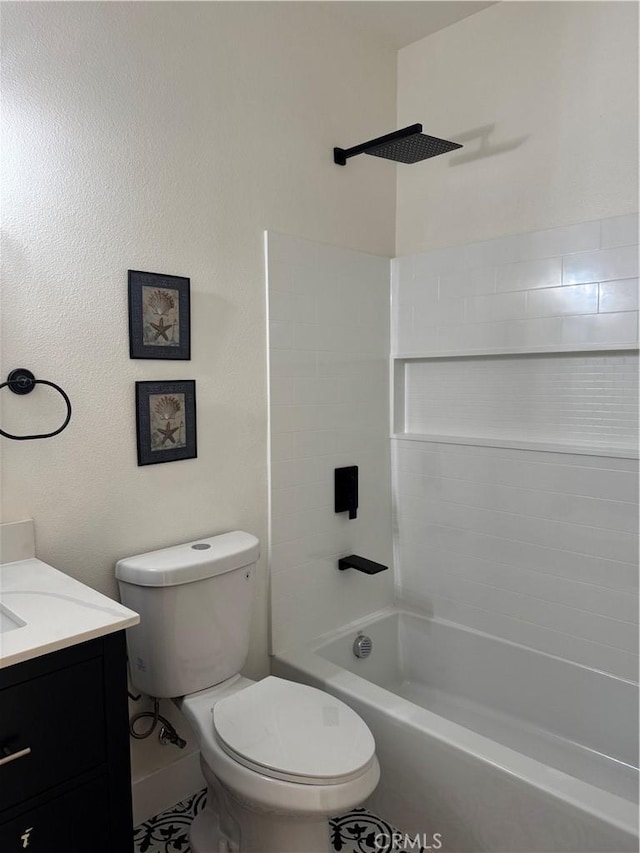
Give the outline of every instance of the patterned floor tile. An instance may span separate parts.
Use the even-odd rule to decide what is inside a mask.
[[[206,788],[195,795],[141,824],[134,829],[134,847],[135,853],[191,853],[188,835],[190,825],[194,818],[204,807],[206,800]]]
[[[134,845],[135,853],[191,853],[188,836],[190,824],[198,813],[203,809],[206,801],[206,790],[202,790],[194,796],[141,824],[134,831]],[[331,840],[332,850],[337,853],[400,853],[404,848],[394,843],[394,829],[385,821],[363,808],[359,808],[341,816],[329,820],[327,830]],[[411,847],[411,853],[425,853],[416,847]]]

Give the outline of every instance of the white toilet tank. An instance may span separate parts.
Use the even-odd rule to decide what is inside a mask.
[[[259,541],[255,537],[240,530],[120,560],[116,568],[122,602],[140,614],[140,624],[127,631],[127,644],[132,682],[139,691],[154,697],[178,697],[210,687],[240,672],[245,662],[248,650],[256,560],[259,555]]]

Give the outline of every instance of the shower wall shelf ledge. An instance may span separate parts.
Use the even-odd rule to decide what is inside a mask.
[[[629,459],[638,459],[638,363],[637,346],[608,345],[596,349],[575,349],[451,354],[392,356],[391,364],[392,405],[390,415],[390,436],[394,440],[486,447]]]
[[[501,448],[565,454],[632,459],[640,459],[640,453],[638,447],[613,447],[607,446],[536,441],[532,441],[475,436],[460,436],[437,434],[426,434],[404,433],[391,433],[390,438],[396,440],[438,444],[444,444]]]
[[[497,348],[478,350],[433,351],[392,354],[391,359],[396,362],[400,361],[404,362],[409,361],[460,358],[481,358],[489,356],[502,356],[521,355],[581,353],[598,352],[636,351],[640,350],[638,341],[622,343],[600,343],[565,346],[526,347],[505,349]]]

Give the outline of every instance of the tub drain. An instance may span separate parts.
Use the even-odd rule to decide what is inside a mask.
[[[361,658],[366,658],[371,654],[372,648],[372,642],[371,638],[363,634],[359,634],[356,638],[353,645],[353,652],[356,657]]]

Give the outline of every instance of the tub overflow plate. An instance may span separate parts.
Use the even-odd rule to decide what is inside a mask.
[[[372,642],[371,638],[363,634],[359,634],[356,638],[353,645],[353,653],[358,658],[367,658],[371,654],[372,648]]]

